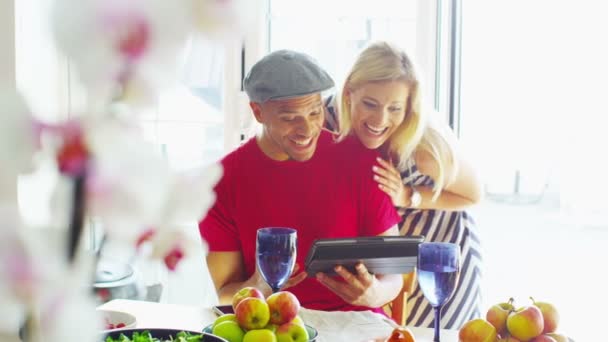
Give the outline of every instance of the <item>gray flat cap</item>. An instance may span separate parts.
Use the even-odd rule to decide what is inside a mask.
[[[249,97],[250,101],[261,103],[271,100],[285,99],[319,93],[333,87],[335,82],[332,79],[317,63],[313,58],[303,53],[287,50],[279,50],[269,54],[255,64],[250,71],[244,80],[244,88]]]

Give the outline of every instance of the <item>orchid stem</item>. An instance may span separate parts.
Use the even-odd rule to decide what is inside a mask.
[[[85,203],[86,194],[85,193],[86,171],[83,172],[75,176],[72,201],[72,209],[68,234],[68,248],[67,255],[69,263],[73,263],[75,258],[79,243],[83,232],[85,211],[86,204]]]

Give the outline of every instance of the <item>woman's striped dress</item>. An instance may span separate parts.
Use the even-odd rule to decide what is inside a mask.
[[[480,288],[482,259],[480,252],[480,242],[476,233],[473,219],[464,211],[455,211],[406,209],[399,227],[402,235],[424,235],[427,242],[448,242],[457,243],[461,249],[461,267],[459,284],[452,299],[445,304],[442,311],[441,328],[458,329],[468,320],[480,317],[481,292]],[[408,316],[406,324],[411,326],[432,327],[434,318],[433,308],[425,298],[416,281],[412,294],[408,296],[407,307]],[[403,183],[412,186],[432,186],[434,182],[431,178],[420,173],[414,164],[413,159],[409,159],[406,170],[401,173]]]

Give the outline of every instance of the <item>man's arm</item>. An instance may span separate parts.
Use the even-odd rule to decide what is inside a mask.
[[[250,286],[261,290],[266,297],[272,293],[271,289],[263,279],[257,270],[254,273],[250,278],[246,279],[244,266],[242,258],[242,252],[210,252],[207,256],[207,262],[209,270],[221,304],[231,304],[234,294],[242,288]],[[300,272],[290,278],[282,288],[285,289],[295,285],[306,279],[307,275],[305,272]],[[297,273],[298,269],[294,269],[292,274]]]
[[[399,274],[383,275],[379,274],[375,275],[370,274],[362,263],[356,265],[356,272],[354,275],[341,266],[337,266],[335,270],[346,282],[339,281],[321,273],[316,274],[317,279],[349,304],[376,308],[380,307],[394,299],[399,293],[403,285],[403,277]],[[399,235],[398,227],[395,225],[378,236],[395,236]]]

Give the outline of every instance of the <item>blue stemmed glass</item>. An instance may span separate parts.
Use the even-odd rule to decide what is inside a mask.
[[[443,306],[454,294],[459,277],[460,267],[460,249],[457,244],[436,242],[428,242],[419,245],[418,256],[418,279],[419,285],[425,297],[433,307],[435,311],[434,326],[434,342],[440,342],[440,333],[441,311]]]
[[[257,267],[264,280],[268,283],[274,293],[278,291],[286,282],[289,278],[295,265],[296,257],[296,250],[297,234],[295,229],[281,227],[259,228],[257,232],[256,255]]]

